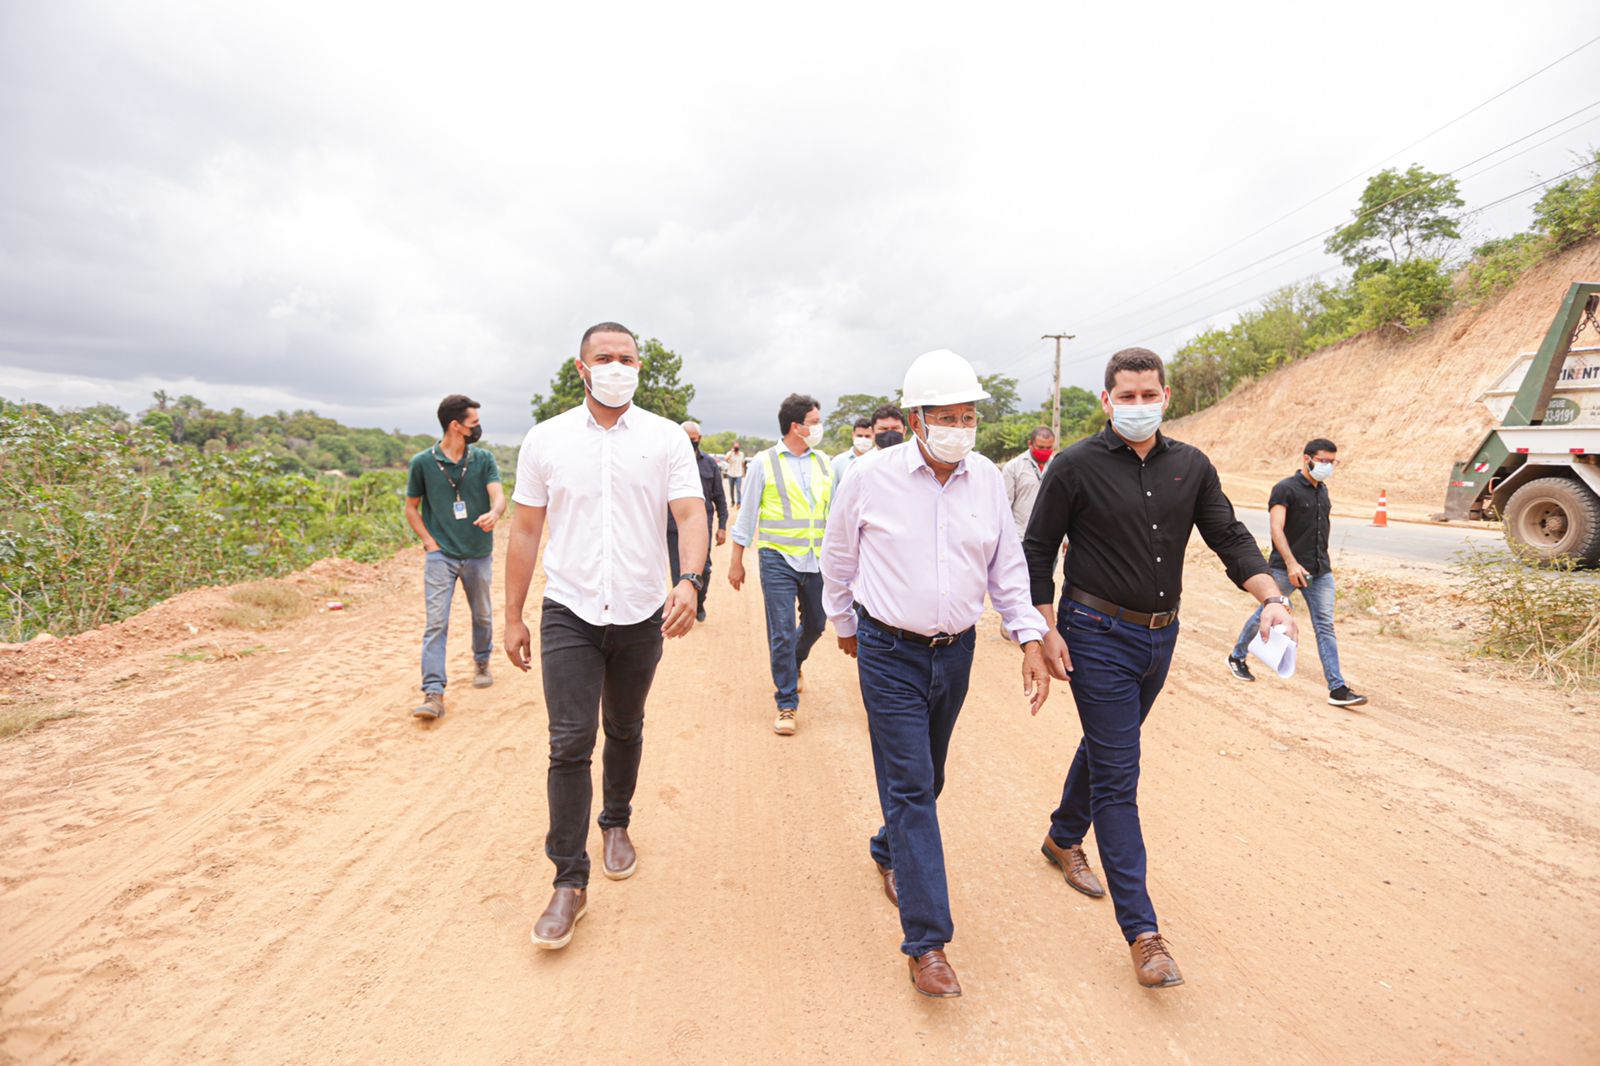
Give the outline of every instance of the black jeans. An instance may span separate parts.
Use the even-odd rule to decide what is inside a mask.
[[[682,576],[680,567],[678,535],[675,529],[667,533],[667,544],[673,585],[676,586]],[[703,571],[704,587],[698,591],[697,604],[699,609],[704,609],[711,582],[712,565],[711,554],[708,547],[705,567]]]
[[[586,849],[588,819],[592,806],[591,761],[600,724],[604,726],[602,810],[597,823],[604,829],[628,826],[640,762],[645,703],[662,653],[661,612],[638,624],[600,626],[589,624],[560,603],[543,600],[540,625],[542,679],[549,720],[550,752],[547,786],[550,823],[545,852],[556,868],[555,887],[585,888],[591,867]]]

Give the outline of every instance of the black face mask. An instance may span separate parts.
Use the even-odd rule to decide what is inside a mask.
[[[481,423],[467,431],[466,438],[466,442],[469,444],[477,443],[481,438],[482,430]]]
[[[694,452],[697,456],[701,454],[701,443],[698,441],[691,441]]]
[[[876,433],[874,437],[875,446],[879,449],[885,449],[902,443],[904,439],[904,434],[897,431],[889,430]]]

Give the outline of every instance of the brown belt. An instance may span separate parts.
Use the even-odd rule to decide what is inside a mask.
[[[1119,620],[1150,629],[1162,629],[1174,624],[1178,619],[1178,609],[1153,614],[1127,609],[1088,593],[1076,587],[1070,587],[1067,592],[1067,599],[1076,601]]]

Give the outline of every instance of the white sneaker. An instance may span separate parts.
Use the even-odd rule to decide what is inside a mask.
[[[779,709],[773,727],[775,733],[786,736],[795,734],[797,727],[795,709]]]

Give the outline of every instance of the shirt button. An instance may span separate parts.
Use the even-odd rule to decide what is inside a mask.
[[[1154,530],[1158,529],[1158,525],[1153,523],[1151,527],[1153,531]]]
[[[1164,598],[1164,592],[1159,592],[1158,595],[1159,597]]]
[[[1146,493],[1147,497],[1148,497],[1152,495],[1152,494],[1148,489]]]
[[[1157,556],[1155,560],[1158,563],[1162,561],[1161,557]]]

